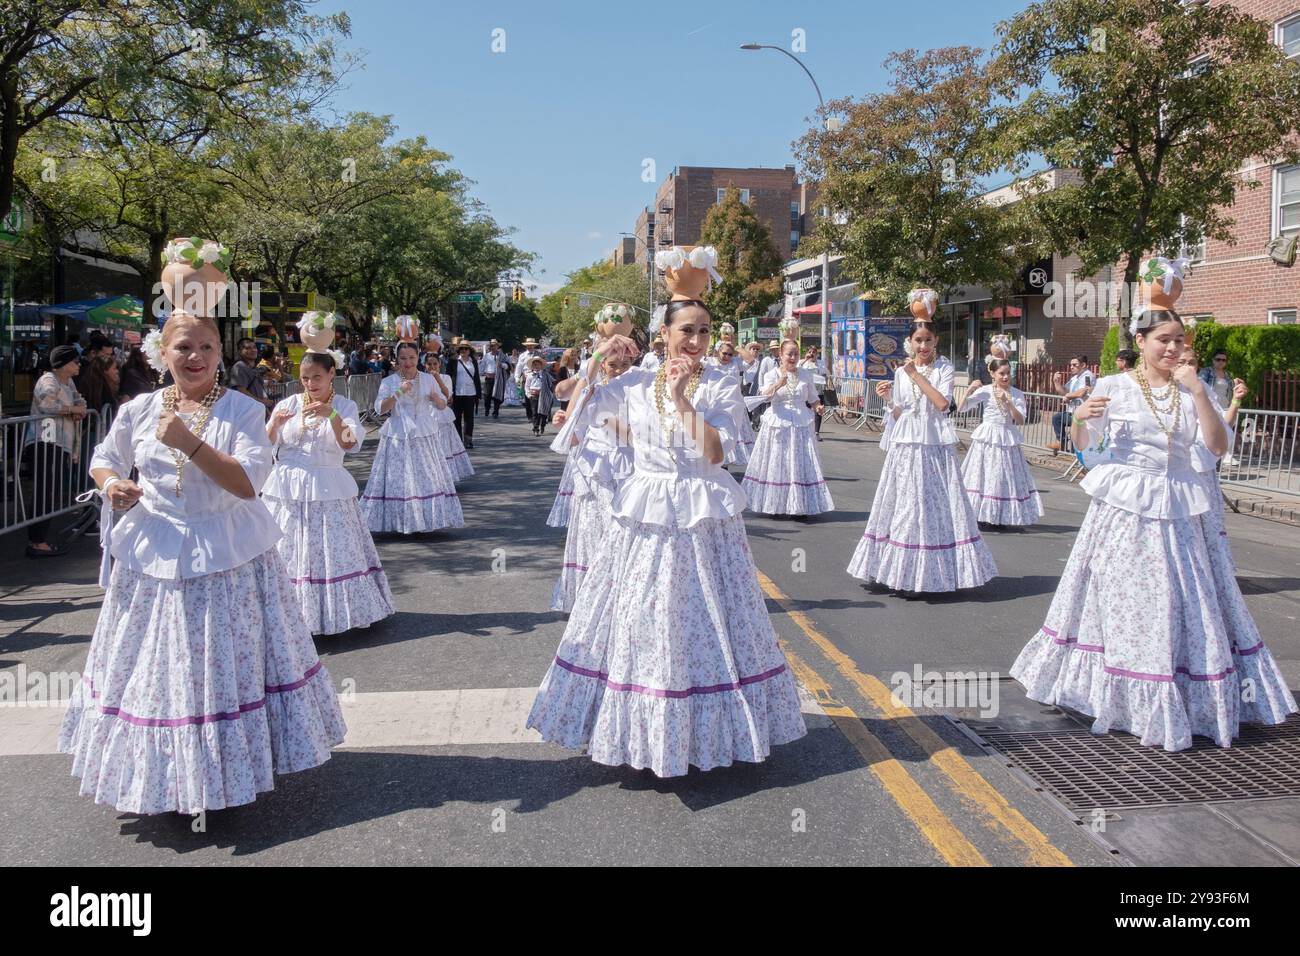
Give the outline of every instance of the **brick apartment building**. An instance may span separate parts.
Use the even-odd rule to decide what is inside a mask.
[[[1235,324],[1295,323],[1300,305],[1300,263],[1289,268],[1272,261],[1265,250],[1269,241],[1280,236],[1293,237],[1300,235],[1300,165],[1268,165],[1252,159],[1239,173],[1243,185],[1238,188],[1230,213],[1235,220],[1235,244],[1211,240],[1184,252],[1192,261],[1192,277],[1179,302],[1184,315],[1212,316],[1220,323]],[[1229,1],[1240,10],[1266,23],[1279,46],[1293,59],[1300,61],[1300,0],[1213,0],[1215,6]]]
[[[644,208],[638,216],[635,227],[638,261],[644,265],[648,224],[654,223],[654,249],[697,244],[708,210],[720,201],[727,188],[733,184],[740,191],[742,200],[750,204],[758,217],[770,227],[775,245],[783,261],[790,259],[811,223],[807,218],[811,189],[798,181],[793,164],[780,168],[677,167],[658,187],[653,207]]]

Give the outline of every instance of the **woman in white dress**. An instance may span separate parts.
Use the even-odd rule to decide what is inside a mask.
[[[1194,449],[1200,442],[1216,457],[1228,450],[1224,419],[1192,367],[1178,365],[1184,338],[1184,324],[1173,310],[1151,309],[1132,322],[1142,362],[1136,370],[1103,378],[1073,415],[1072,436],[1077,448],[1101,446],[1081,487],[1093,497],[1042,626],[1010,670],[1034,701],[1072,708],[1095,718],[1093,732],[1128,731],[1146,744],[1174,751],[1191,747],[1194,734],[1210,737],[1220,746],[1230,746],[1242,722],[1281,723],[1298,709],[1285,681],[1261,638],[1218,541],[1206,483],[1193,468]]]
[[[728,451],[724,467],[735,465],[746,467],[756,442],[756,436],[746,408],[745,412],[737,422],[737,439],[733,448]],[[745,369],[744,362],[737,353],[733,341],[729,338],[723,338],[717,345],[715,358],[710,361],[712,365],[727,374],[734,376],[738,383],[742,383],[742,377]]]
[[[1025,526],[1034,524],[1044,513],[1040,497],[1021,448],[1020,426],[1025,422],[1027,404],[1024,392],[1010,385],[1010,362],[1003,358],[996,358],[987,363],[993,384],[984,387],[973,379],[958,411],[974,404],[984,403],[982,423],[972,432],[970,448],[962,465],[962,482],[978,521],[995,526]]]
[[[365,435],[357,403],[334,392],[335,358],[328,352],[306,351],[298,371],[304,392],[287,397],[276,406],[266,430],[276,452],[276,462],[261,494],[282,533],[278,547],[299,600],[304,620],[312,634],[334,634],[371,624],[395,612],[387,578],[357,500],[358,484],[343,464],[346,453],[360,451]]]
[[[815,422],[821,407],[813,380],[813,370],[800,367],[797,342],[787,339],[782,344],[779,366],[771,368],[758,392],[772,403],[761,417],[761,426],[742,484],[751,510],[757,513],[808,516],[833,510],[833,502],[823,475],[816,447]]]
[[[565,416],[563,427],[551,447],[571,459],[574,492],[570,511],[561,573],[553,589],[552,610],[570,612],[582,581],[597,552],[610,521],[613,499],[619,485],[633,470],[632,447],[621,443],[608,429],[591,424],[592,411],[601,406],[601,392],[633,365],[640,350],[630,338],[616,335],[603,340],[595,352],[600,356],[599,379],[588,386],[584,375],[575,376],[573,407],[576,417]],[[584,388],[589,391],[578,406]]]
[[[708,346],[710,315],[701,301],[673,300],[665,311],[666,360],[655,373],[631,368],[600,392],[591,418],[634,446],[634,470],[614,495],[611,523],[583,582],[556,657],[542,683],[527,722],[547,740],[575,750],[584,746],[597,763],[648,768],[661,777],[766,758],[772,747],[806,734],[793,676],[778,645],[757,579],[743,524],[744,494],[721,466],[743,411],[738,378],[700,364]],[[598,372],[593,359],[586,375]]]
[[[439,434],[441,425],[433,413],[447,406],[442,391],[432,374],[417,370],[418,351],[414,343],[403,341],[397,346],[397,371],[381,381],[374,407],[377,414],[390,414],[380,430],[379,445],[362,500],[362,510],[371,532],[396,532],[405,534],[463,527],[463,514]]]
[[[281,532],[257,493],[272,466],[262,404],[217,384],[220,336],[214,320],[172,314],[159,341],[153,332],[145,342],[156,368],[165,364],[176,384],[126,402],[91,460],[91,473],[105,498],[100,530],[106,546],[100,582],[107,588],[86,663],[61,729],[58,748],[73,755],[82,794],[127,813],[198,812],[246,804],[273,787],[273,774],[305,770],[325,762],[347,732],[334,689],[317,655],[276,544]]]
[[[917,320],[905,344],[911,358],[896,370],[894,383],[880,382],[876,391],[887,401],[886,457],[866,528],[847,570],[854,577],[905,592],[943,592],[980,586],[997,575],[996,565],[979,531],[974,512],[962,486],[960,468],[955,451],[956,433],[947,415],[952,394],[953,366],[938,353],[938,337],[930,321]]]
[[[435,376],[445,404],[434,411],[435,420],[439,422],[439,439],[444,458],[455,482],[473,476],[475,472],[466,448],[460,435],[455,426],[455,413],[451,406],[452,390],[452,382],[449,375],[439,372]]]

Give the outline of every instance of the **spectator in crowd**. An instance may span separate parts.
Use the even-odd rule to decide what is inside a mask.
[[[1234,381],[1228,373],[1228,354],[1222,350],[1218,350],[1213,354],[1210,366],[1199,370],[1197,375],[1222,408],[1227,409],[1232,400]]]
[[[275,403],[267,398],[265,386],[262,377],[263,373],[257,368],[258,348],[253,339],[245,337],[238,340],[237,347],[239,358],[230,368],[230,387],[260,402],[265,408],[268,415]]]
[[[570,348],[564,351],[550,369],[552,389],[561,382],[577,375],[579,353],[576,349]],[[568,401],[553,398],[553,402],[562,410],[567,410]]]
[[[268,383],[279,383],[285,380],[281,368],[282,364],[279,356],[277,356],[272,346],[264,346],[260,351],[260,359],[257,365],[257,369],[261,374],[264,385]]]
[[[370,372],[370,368],[369,364],[366,360],[364,352],[360,349],[352,351],[349,364],[350,374],[355,375],[366,374]]]
[[[86,403],[73,384],[81,365],[76,347],[63,344],[50,352],[51,371],[44,373],[37,382],[33,392],[30,415],[46,417],[34,423],[25,452],[33,481],[32,515],[37,516],[53,512],[72,504],[76,479],[83,469],[79,468],[80,452],[79,424],[87,415]],[[52,518],[46,518],[28,525],[27,556],[35,559],[63,554],[65,549],[52,546],[47,539]]]
[[[382,345],[379,350],[380,358],[380,371],[386,376],[392,373],[396,367],[391,346],[386,345]]]
[[[119,402],[125,402],[138,395],[153,391],[157,383],[157,374],[149,364],[147,359],[139,346],[133,346],[130,351],[120,373],[120,383],[118,391]]]
[[[95,358],[104,357],[113,358],[113,345],[106,335],[94,329],[89,336],[89,344],[84,350],[80,350],[81,366],[81,371],[74,380],[74,385],[82,395],[86,394],[83,386],[85,377],[89,372]]]
[[[82,383],[79,390],[89,408],[99,413],[101,418],[108,419],[115,415],[120,403],[120,372],[113,358],[101,354],[90,358],[88,362],[83,359]]]
[[[1136,368],[1137,362],[1137,354],[1135,350],[1129,349],[1121,349],[1116,356],[1116,363],[1117,371],[1122,373]]]
[[[1064,377],[1061,372],[1055,372],[1052,379],[1054,390],[1065,399],[1064,409],[1053,414],[1053,425],[1057,438],[1047,446],[1054,452],[1066,450],[1068,439],[1066,430],[1070,423],[1074,412],[1082,403],[1095,384],[1095,376],[1088,367],[1088,359],[1086,355],[1075,355],[1069,361],[1069,380],[1063,382]]]
[[[813,374],[813,385],[818,397],[819,404],[824,408],[827,385],[827,370],[826,365],[820,354],[820,349],[816,346],[810,346],[806,351],[804,358],[800,363],[799,367],[811,370]],[[815,413],[814,428],[816,440],[820,442],[820,430],[822,423],[822,411]]]

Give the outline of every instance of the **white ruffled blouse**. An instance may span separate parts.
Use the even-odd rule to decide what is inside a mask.
[[[447,403],[443,409],[437,409],[435,405],[433,414],[436,420],[442,423],[454,423],[455,414],[451,405],[451,401],[447,396],[452,394],[452,384],[450,376],[443,373],[439,373],[438,378],[446,387],[446,393],[440,392]]]
[[[301,413],[303,394],[294,394],[279,402],[275,411],[288,410],[294,414],[280,429],[279,441],[274,445],[277,460],[261,493],[285,501],[319,501],[355,498],[359,492],[355,480],[343,465],[347,452],[339,445],[331,422],[319,420],[311,427],[304,430]],[[335,393],[332,404],[347,428],[351,429],[357,440],[352,452],[360,452],[366,432],[361,423],[357,403]]]
[[[1180,385],[1180,419],[1171,439],[1166,437],[1146,402],[1137,383],[1126,373],[1101,378],[1091,395],[1111,398],[1102,415],[1086,422],[1094,446],[1105,436],[1108,458],[1093,466],[1080,485],[1091,496],[1123,510],[1149,518],[1178,519],[1196,516],[1211,508],[1205,484],[1198,477],[1193,458],[1197,444],[1204,446],[1193,395]],[[1167,408],[1168,400],[1156,403]]]
[[[793,374],[794,390],[791,394],[790,382],[776,391],[770,399],[771,404],[761,417],[762,425],[783,428],[811,426],[815,420],[815,414],[809,403],[817,404],[819,399],[813,379],[814,373],[812,369],[798,367]],[[761,394],[773,384],[778,381],[783,373],[781,368],[773,367],[768,369],[758,387]]]
[[[176,495],[176,467],[170,449],[156,439],[164,391],[143,394],[122,405],[107,436],[95,449],[90,468],[108,468],[125,478],[137,467],[143,495],[132,509],[115,515],[110,529],[102,537],[113,560],[150,577],[169,580],[193,578],[236,568],[274,547],[282,533],[260,497],[242,498],[223,490],[194,463],[184,463],[181,495]],[[262,488],[272,468],[272,447],[265,430],[265,406],[229,388],[214,405],[203,438],[208,445],[233,457],[242,465],[254,490]]]
[[[610,489],[614,489],[634,471],[634,453],[630,445],[620,443],[611,430],[594,424],[595,411],[601,404],[601,393],[608,389],[608,383],[599,383],[591,387],[591,394],[579,410],[570,433],[579,439],[575,454],[573,478],[577,494],[591,493],[593,484],[598,484]]]
[[[591,394],[591,425],[600,427],[612,417],[627,423],[632,437],[633,471],[617,488],[613,504],[613,514],[627,520],[677,529],[689,528],[706,519],[726,519],[742,513],[748,501],[738,483],[718,464],[708,462],[702,449],[679,426],[666,443],[654,399],[655,373],[634,367]],[[706,366],[691,402],[701,417],[719,433],[724,459],[735,448],[739,422],[746,414],[737,375]]]
[[[380,428],[381,436],[392,438],[406,438],[423,437],[435,435],[441,421],[435,417],[436,407],[428,396],[438,387],[431,373],[417,372],[411,393],[406,395],[399,395],[399,388],[403,381],[399,373],[394,373],[384,378],[380,384],[374,405],[375,412],[382,415],[381,406],[387,399],[398,396],[388,418]]]
[[[1020,430],[1013,420],[1004,410],[1001,404],[993,399],[993,391],[991,386],[983,386],[969,400],[969,404],[984,404],[982,423],[972,432],[971,439],[995,446],[1007,447],[1018,446],[1023,442]],[[1022,417],[1027,415],[1027,402],[1025,394],[1019,389],[1012,387],[1010,393],[1012,406]]]
[[[953,445],[957,440],[956,431],[945,409],[937,409],[919,386],[914,384],[901,365],[896,370],[890,395],[891,407],[900,410],[889,428],[889,443],[896,444]],[[952,398],[954,371],[952,364],[946,358],[938,357],[929,365],[915,367],[950,403]]]

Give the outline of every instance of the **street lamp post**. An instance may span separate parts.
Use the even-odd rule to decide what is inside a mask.
[[[828,353],[827,348],[829,317],[829,251],[823,251],[821,259],[822,302],[820,344],[823,361]],[[780,46],[752,43],[742,44],[740,48],[749,51],[769,49],[778,51],[796,62],[811,80],[818,97],[820,110],[825,113],[825,105],[820,88],[811,72],[799,58]]]

